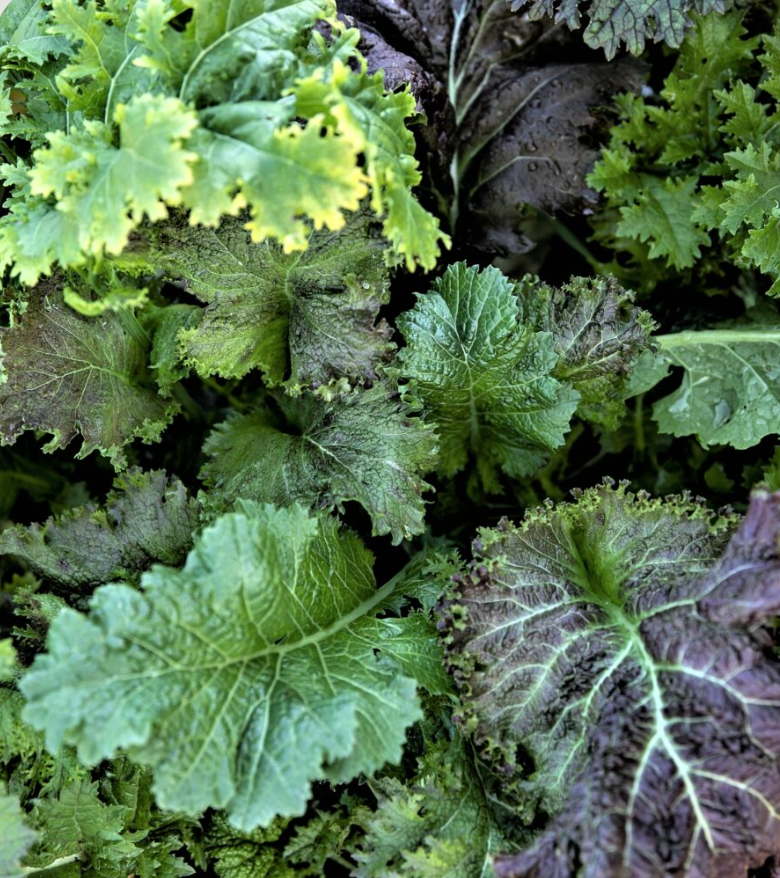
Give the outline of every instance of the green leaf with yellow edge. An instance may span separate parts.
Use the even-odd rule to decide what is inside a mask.
[[[30,175],[32,195],[57,198],[57,211],[64,213],[77,227],[79,246],[87,253],[98,255],[104,252],[119,254],[127,244],[130,232],[146,218],[155,221],[167,217],[166,204],[177,204],[181,199],[181,189],[192,182],[192,164],[198,156],[183,146],[197,124],[196,116],[177,99],[147,94],[134,98],[126,105],[117,105],[112,118],[118,127],[119,147],[113,146],[113,129],[99,122],[85,122],[83,129],[49,134],[49,147],[37,151]]]

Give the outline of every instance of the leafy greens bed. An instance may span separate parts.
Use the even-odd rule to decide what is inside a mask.
[[[591,4],[491,0],[191,0],[11,0],[0,17],[0,273],[0,878],[176,878],[194,874],[234,878],[769,878],[780,873],[780,309],[780,23],[770,2],[729,10],[714,2],[596,0]]]

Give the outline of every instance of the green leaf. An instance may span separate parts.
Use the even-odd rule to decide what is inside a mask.
[[[626,291],[612,278],[598,279],[575,278],[558,288],[551,287],[528,275],[517,285],[520,321],[538,330],[552,333],[555,351],[560,357],[553,373],[560,381],[570,383],[580,395],[577,412],[582,417],[613,429],[617,427],[625,411],[624,401],[629,393],[629,376],[640,355],[650,348],[650,334],[655,325],[649,313],[635,306],[633,294]]]
[[[187,495],[186,489],[178,479],[167,477],[164,471],[144,472],[134,468],[115,482],[115,487],[101,507],[93,505],[70,511],[49,520],[43,525],[18,526],[5,530],[0,536],[0,553],[9,553],[22,558],[38,576],[56,584],[74,589],[84,589],[109,582],[118,578],[132,578],[155,562],[173,565],[181,563],[192,543],[192,533],[198,525],[199,504]]]
[[[9,638],[4,639],[0,639],[0,682],[11,681],[14,677],[18,669],[16,652],[13,645],[13,641]]]
[[[205,838],[206,850],[213,863],[214,870],[220,878],[294,878],[296,872],[283,858],[281,849],[272,845],[278,841],[284,830],[286,821],[276,820],[266,829],[256,829],[248,831],[240,831],[231,826],[224,814],[215,814]]]
[[[56,198],[58,211],[63,213],[77,229],[79,247],[86,253],[98,255],[104,251],[119,254],[128,242],[130,232],[146,218],[155,221],[167,216],[166,204],[178,204],[181,199],[181,189],[192,182],[191,166],[198,156],[184,148],[184,143],[197,125],[196,116],[177,99],[148,94],[133,98],[127,105],[118,104],[112,118],[118,127],[119,147],[113,146],[113,128],[98,122],[85,122],[82,129],[48,135],[49,146],[36,152],[34,165],[30,172],[31,194]]]
[[[285,254],[279,245],[269,241],[254,245],[241,220],[227,217],[216,230],[190,227],[180,219],[156,227],[146,261],[172,278],[183,281],[191,292],[207,305],[200,323],[179,333],[178,340],[187,360],[200,374],[239,378],[255,367],[262,369],[272,385],[287,379],[292,387],[324,383],[343,376],[357,382],[376,379],[376,368],[395,348],[388,340],[390,332],[383,320],[376,325],[377,312],[388,296],[388,279],[383,257],[385,244],[371,215],[365,211],[351,215],[340,233],[311,231],[307,249],[303,253]]]
[[[373,785],[377,800],[376,811],[359,815],[365,834],[352,854],[359,865],[354,871],[355,878],[474,878],[492,876],[492,856],[497,852],[500,836],[490,807],[484,782],[470,757],[468,743],[456,733],[450,738],[444,733],[429,742],[415,772],[403,782],[396,778],[377,779]]]
[[[733,325],[728,328],[683,332],[655,337],[660,349],[657,355],[646,353],[638,363],[632,381],[632,392],[645,392],[667,376],[672,366],[682,367],[684,371],[679,389],[654,403],[653,415],[662,432],[678,436],[695,434],[705,447],[725,443],[741,450],[753,446],[766,436],[780,433],[780,383],[777,372],[776,361],[780,335],[780,327],[760,324]]]
[[[757,150],[751,143],[743,149],[734,150],[726,155],[726,160],[731,169],[736,172],[736,179],[725,181],[723,185],[728,195],[720,206],[723,213],[722,229],[734,235],[742,224],[753,226],[760,226],[767,215],[771,215],[780,198],[780,155],[775,153],[768,142],[763,141]]]
[[[703,14],[723,11],[723,6],[714,0],[675,0],[663,3],[651,0],[595,0],[586,8],[587,22],[583,34],[585,42],[593,48],[602,48],[608,58],[612,58],[623,44],[634,54],[640,54],[647,40],[657,42],[663,41],[673,47],[678,47],[682,41],[693,11]],[[555,17],[557,22],[565,22],[570,29],[580,27],[584,3],[558,0],[513,0],[513,9],[523,9],[530,5],[529,14],[531,19],[539,19],[545,16]]]
[[[94,595],[89,616],[65,609],[50,627],[47,655],[39,655],[20,685],[28,703],[24,715],[33,726],[45,730],[50,749],[65,740],[77,745],[80,758],[92,765],[122,749],[132,758],[154,768],[154,791],[159,806],[195,814],[207,807],[223,808],[239,830],[269,825],[275,817],[303,814],[313,779],[343,782],[400,758],[406,727],[420,716],[411,670],[427,676],[441,671],[432,627],[418,615],[397,619],[377,619],[371,614],[395,585],[377,591],[371,569],[372,557],[356,537],[326,517],[311,518],[300,506],[282,510],[247,502],[203,531],[182,570],[158,566],[143,576],[141,591],[122,585],[103,586]]]
[[[47,27],[48,11],[39,0],[11,0],[2,11],[0,19],[0,61],[25,61],[35,65],[42,65],[48,58],[66,54],[68,47],[67,41],[48,31]]]
[[[423,532],[424,509],[422,493],[430,488],[422,477],[436,465],[436,438],[430,426],[423,423],[391,388],[379,384],[370,389],[356,391],[327,401],[311,393],[297,400],[278,396],[277,403],[288,423],[276,416],[271,408],[262,405],[249,415],[236,415],[217,427],[203,446],[211,458],[200,472],[213,502],[232,505],[239,497],[282,505],[299,502],[319,507],[342,509],[345,502],[358,501],[371,516],[374,535],[391,534],[395,543]]]
[[[779,601],[778,495],[755,494],[743,525],[735,533],[736,515],[718,516],[682,497],[657,501],[601,486],[581,494],[575,502],[531,511],[520,525],[481,531],[477,564],[446,613],[450,661],[461,682],[464,721],[509,783],[539,799],[542,810],[553,817],[532,847],[497,860],[496,873],[504,878],[527,878],[551,874],[567,878],[652,878],[672,870],[681,876],[713,876],[758,868],[774,850],[780,794],[775,783],[778,742],[773,730],[780,712],[778,664],[765,658]],[[522,761],[534,767],[526,779]]]
[[[75,458],[83,458],[96,449],[110,458],[118,469],[126,466],[122,448],[138,436],[145,441],[156,441],[177,410],[176,404],[161,399],[152,388],[152,379],[148,372],[146,347],[127,330],[121,315],[108,313],[96,319],[82,317],[65,304],[55,282],[45,282],[29,292],[27,309],[19,324],[2,332],[3,368],[4,383],[0,384],[0,442],[11,445],[24,430],[39,430],[53,434],[44,451],[63,448],[79,434],[84,440]]]
[[[0,851],[0,878],[20,878],[25,873],[20,864],[20,860],[35,840],[35,834],[24,822],[17,798],[6,793],[5,785],[0,783]]]
[[[698,180],[695,176],[676,179],[669,177],[662,181],[648,175],[642,175],[642,187],[634,204],[621,208],[621,218],[617,226],[617,233],[650,244],[649,253],[652,258],[666,258],[667,265],[680,269],[691,266],[701,256],[701,247],[710,244],[710,236],[693,222],[692,213]]]
[[[512,284],[494,267],[481,271],[460,263],[449,267],[442,278],[435,280],[431,291],[419,297],[416,307],[397,319],[408,345],[399,353],[401,375],[409,381],[409,391],[422,401],[426,415],[434,422],[440,438],[441,458],[439,471],[447,477],[465,468],[469,454],[475,455],[483,482],[488,490],[498,490],[497,467],[514,478],[533,472],[547,453],[562,444],[578,401],[578,394],[552,377],[558,358],[550,332],[536,332],[518,323],[519,309]]]
[[[67,104],[69,113],[83,112],[87,118],[108,122],[112,119],[116,106],[150,90],[151,77],[133,63],[141,56],[140,47],[133,36],[138,26],[134,11],[147,5],[148,0],[137,0],[131,3],[110,2],[98,4],[95,0],[52,0],[50,22],[47,32],[57,36],[67,51],[67,62],[57,75],[57,86]]]
[[[384,90],[384,71],[368,76],[363,62],[360,75],[355,75],[344,65],[334,65],[334,72],[329,82],[323,81],[320,72],[298,83],[295,89],[296,108],[308,117],[318,114],[325,116],[339,112],[341,102],[345,102],[347,115],[345,123],[355,139],[363,139],[367,176],[372,189],[371,206],[378,215],[384,215],[383,230],[385,237],[392,243],[394,251],[404,257],[408,270],[413,271],[417,263],[429,270],[435,267],[441,244],[449,247],[450,239],[439,230],[439,221],[418,203],[410,190],[423,179],[413,158],[415,146],[414,137],[404,121],[415,114],[416,100],[408,89],[387,95]]]

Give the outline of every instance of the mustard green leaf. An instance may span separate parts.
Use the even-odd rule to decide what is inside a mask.
[[[177,404],[157,396],[148,367],[146,345],[127,330],[121,314],[109,313],[94,319],[81,316],[64,303],[56,282],[45,282],[30,290],[26,311],[18,324],[1,332],[3,381],[0,385],[0,442],[12,445],[24,430],[39,430],[53,435],[44,450],[63,448],[78,435],[84,440],[75,457],[82,458],[96,450],[109,457],[118,469],[125,465],[123,447],[137,437],[145,441],[156,441],[177,410]]]
[[[447,477],[465,468],[469,455],[474,455],[486,489],[498,489],[497,468],[514,477],[532,473],[548,452],[562,444],[579,399],[578,393],[552,376],[558,360],[551,332],[538,332],[517,322],[520,312],[513,285],[494,267],[480,271],[460,263],[449,267],[442,278],[435,280],[430,292],[419,297],[415,307],[397,320],[408,345],[399,353],[401,375],[409,382],[409,391],[423,403],[425,415],[433,421],[440,439],[440,472]]]
[[[192,542],[192,533],[198,525],[199,507],[178,479],[167,477],[164,471],[144,471],[134,469],[116,480],[115,488],[100,508],[94,504],[68,511],[47,521],[43,525],[17,526],[5,530],[0,536],[0,553],[9,553],[21,558],[44,580],[75,589],[84,589],[122,578],[132,578],[155,562],[175,565],[183,560]]]
[[[232,824],[241,830],[270,825],[275,817],[303,814],[313,779],[345,781],[399,760],[407,726],[420,717],[415,680],[398,670],[416,666],[424,677],[429,663],[441,673],[432,625],[420,626],[420,617],[379,620],[372,613],[394,587],[393,581],[378,591],[371,570],[372,557],[355,536],[324,516],[312,517],[300,506],[281,509],[245,502],[203,531],[182,570],[158,566],[143,576],[141,591],[124,585],[105,585],[94,594],[89,615],[63,609],[50,628],[47,653],[39,656],[20,684],[27,703],[23,717],[36,728],[45,729],[50,749],[65,740],[77,746],[80,758],[92,765],[122,749],[133,759],[153,767],[155,796],[159,806],[195,814],[208,807],[225,809]],[[412,660],[404,631],[416,630],[418,650]]]
[[[436,435],[391,388],[380,384],[326,401],[313,393],[296,399],[281,397],[276,400],[286,419],[278,417],[265,405],[246,415],[235,415],[216,428],[203,447],[210,458],[200,473],[209,489],[211,502],[231,505],[238,497],[284,505],[299,502],[321,507],[343,508],[344,502],[358,501],[371,517],[374,535],[391,534],[395,543],[423,532],[424,523],[423,493],[431,487],[422,478],[436,463]]]
[[[161,269],[172,279],[185,282],[187,288],[206,305],[199,323],[183,329],[177,336],[185,360],[201,374],[240,377],[255,367],[262,369],[268,382],[275,385],[287,379],[292,387],[326,383],[342,376],[356,382],[376,379],[378,367],[395,349],[389,341],[390,330],[383,321],[377,322],[377,312],[388,296],[388,278],[383,252],[386,245],[370,212],[351,213],[344,228],[337,232],[310,230],[307,250],[287,255],[273,240],[253,244],[241,218],[226,217],[217,229],[191,228],[179,217],[154,229],[151,249],[147,257],[150,268]]]

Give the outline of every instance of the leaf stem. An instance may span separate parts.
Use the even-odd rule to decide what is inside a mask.
[[[567,245],[585,259],[592,269],[599,275],[610,274],[607,266],[596,258],[591,252],[566,225],[538,208],[534,208],[535,215],[544,223]]]

